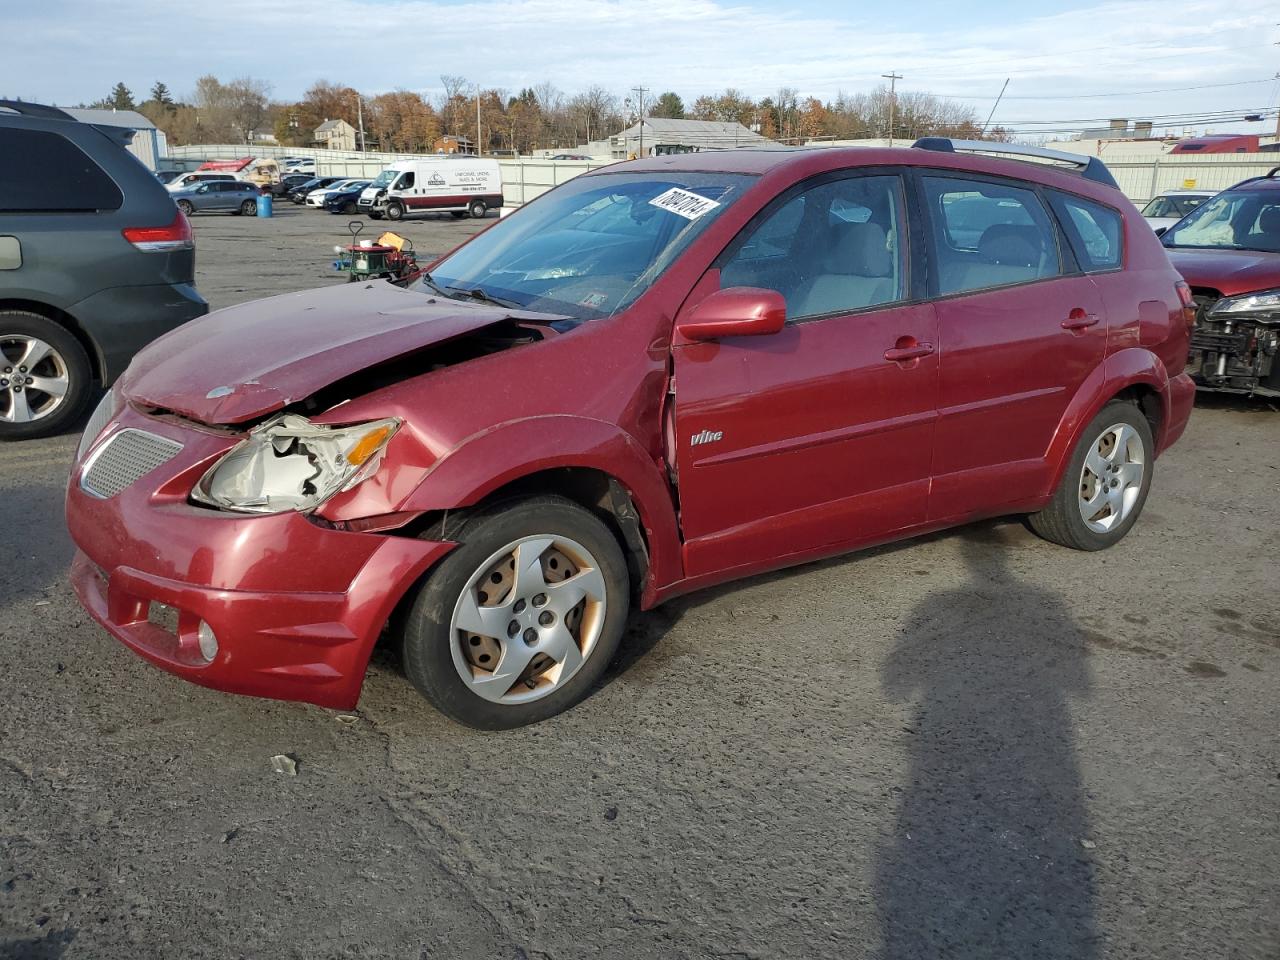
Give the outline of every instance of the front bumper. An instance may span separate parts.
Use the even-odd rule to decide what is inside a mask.
[[[1280,396],[1280,331],[1273,319],[1246,314],[1218,316],[1206,311],[1207,304],[1202,301],[1196,326],[1191,335],[1188,368],[1200,389],[1243,394]]]
[[[82,489],[79,463],[73,468],[66,499],[67,523],[78,550],[71,567],[71,582],[83,606],[107,631],[150,662],[193,683],[229,692],[314,703],[325,707],[350,708],[357,703],[370,652],[397,603],[424,573],[455,546],[450,543],[342,531],[322,526],[296,513],[265,516],[228,514],[188,504],[187,494],[196,480],[233,443],[235,438],[125,411],[104,436],[104,441],[121,425],[146,430],[185,445],[176,457],[106,500]],[[218,640],[218,651],[209,662],[200,653],[196,633],[203,620]]]

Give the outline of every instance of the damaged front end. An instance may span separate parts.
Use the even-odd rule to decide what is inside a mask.
[[[1196,290],[1197,322],[1191,337],[1188,370],[1199,388],[1247,395],[1280,396],[1280,363],[1276,360],[1280,347],[1280,289],[1222,298],[1214,291]]]

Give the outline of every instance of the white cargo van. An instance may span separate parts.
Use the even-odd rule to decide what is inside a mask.
[[[430,212],[448,212],[459,218],[469,215],[475,218],[484,217],[489,209],[502,207],[503,196],[500,166],[496,160],[465,156],[441,156],[402,160],[383,170],[361,194],[357,209],[375,219],[401,220],[405,216]]]

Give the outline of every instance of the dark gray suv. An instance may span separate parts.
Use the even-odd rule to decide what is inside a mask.
[[[77,421],[97,387],[109,386],[139,349],[166,331],[208,312],[207,304],[194,287],[194,245],[190,225],[156,177],[125,149],[131,130],[80,122],[56,108],[0,99],[0,441],[55,434]]]

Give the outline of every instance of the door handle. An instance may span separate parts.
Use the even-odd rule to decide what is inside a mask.
[[[1061,322],[1062,328],[1071,331],[1084,329],[1096,325],[1100,319],[1097,314],[1088,313],[1081,308],[1076,307],[1070,311],[1067,318]]]
[[[895,347],[886,350],[883,356],[886,361],[895,362],[901,362],[914,360],[934,353],[934,344],[927,342],[919,342],[909,336],[899,338]]]

